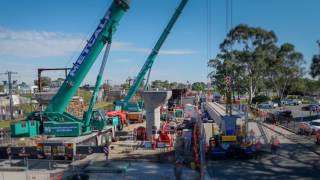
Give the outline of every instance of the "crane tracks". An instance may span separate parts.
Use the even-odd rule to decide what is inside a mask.
[[[257,126],[265,143],[266,144],[269,142],[265,132],[262,126],[261,122],[257,122]]]

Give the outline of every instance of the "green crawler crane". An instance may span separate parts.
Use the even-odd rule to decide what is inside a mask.
[[[103,111],[93,110],[98,91],[101,85],[101,81],[102,75],[110,48],[112,36],[116,32],[116,27],[125,13],[129,8],[130,0],[114,0],[102,19],[81,53],[79,57],[73,66],[64,82],[58,91],[50,101],[44,112],[34,112],[23,121],[11,124],[11,137],[33,137],[40,134],[51,135],[58,137],[74,137],[89,134],[94,130],[103,130],[108,123],[116,127],[119,120],[116,118],[106,118]],[[82,120],[66,112],[64,112],[76,92],[103,48],[104,48],[107,43],[106,50],[91,100],[87,112],[86,111]]]

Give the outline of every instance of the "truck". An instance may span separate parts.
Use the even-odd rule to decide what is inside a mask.
[[[123,16],[130,6],[131,0],[113,0],[111,5],[100,21],[97,27],[68,74],[62,85],[57,92],[49,102],[45,110],[32,112],[25,120],[10,124],[11,136],[15,138],[24,137],[43,137],[37,143],[36,148],[45,154],[49,152],[53,153],[60,152],[72,156],[78,151],[77,146],[90,145],[87,150],[91,153],[90,148],[98,146],[102,146],[110,141],[114,136],[116,128],[120,122],[118,117],[109,117],[105,116],[105,112],[94,108],[96,101],[98,92],[100,88],[104,70],[112,41],[112,37],[115,32],[118,25]],[[95,87],[87,110],[84,114],[82,119],[66,112],[65,110],[100,53],[105,46],[105,51],[98,75],[96,81]]]

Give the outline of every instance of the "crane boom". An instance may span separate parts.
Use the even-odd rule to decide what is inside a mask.
[[[168,36],[171,30],[178,18],[185,6],[188,1],[189,0],[182,0],[179,5],[175,12],[171,18],[169,22],[164,30],[161,35],[151,52],[142,68],[135,79],[133,84],[129,90],[128,93],[124,99],[124,103],[126,104],[127,103],[131,100],[137,91],[141,84],[147,72],[152,66],[154,62],[156,57],[158,54],[161,47]]]
[[[95,61],[96,61],[97,57],[105,45],[106,41],[112,34],[115,30],[115,27],[118,23],[126,11],[129,7],[130,0],[114,0],[112,4],[101,20],[98,26],[84,48],[76,62],[74,64],[63,84],[53,98],[51,99],[45,112],[52,112],[63,113],[65,109],[81,84],[90,69]]]
[[[112,39],[108,40],[103,59],[101,64],[99,73],[97,77],[95,87],[90,101],[88,109],[85,113],[83,123],[83,133],[90,132],[90,121],[94,105],[96,104],[96,101],[101,84],[103,74],[109,53],[111,45],[111,40]]]
[[[94,130],[103,131],[109,123],[110,124],[100,110],[93,111],[93,107],[95,103],[98,91],[100,87],[102,75],[111,43],[112,35],[116,30],[116,27],[126,11],[129,7],[131,0],[113,0],[112,4],[101,20],[98,26],[82,51],[80,55],[70,71],[64,82],[58,91],[50,101],[45,111],[35,111],[30,114],[25,121],[18,122],[10,124],[11,134],[12,137],[33,137],[40,134],[53,135],[57,137],[75,137],[90,133]],[[94,93],[93,94],[88,110],[85,115],[84,119],[80,119],[64,111],[79,87],[103,48],[107,44],[106,52],[98,75]],[[112,126],[117,126],[118,121],[115,117],[112,121]],[[92,114],[96,115],[92,119]]]

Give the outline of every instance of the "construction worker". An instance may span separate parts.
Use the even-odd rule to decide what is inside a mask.
[[[184,153],[184,137],[182,135],[182,129],[178,128],[177,130],[175,144],[174,143],[175,155],[175,159],[181,159],[183,157]]]
[[[255,132],[252,128],[249,133],[249,139],[252,143],[254,141],[255,137]]]
[[[319,144],[320,144],[320,131],[319,129],[316,133],[316,143]]]
[[[262,150],[261,152],[262,148],[262,144],[260,140],[260,138],[258,138],[255,144],[256,155],[256,159],[259,160],[260,160],[262,155]]]
[[[110,144],[106,143],[103,149],[104,152],[106,157],[106,161],[108,161],[109,153],[109,145]]]
[[[174,171],[176,179],[177,180],[182,180],[182,176],[181,178],[182,175],[182,172],[183,166],[181,161],[179,160],[177,160],[175,166]]]
[[[271,150],[272,154],[277,154],[277,149],[279,148],[280,144],[280,142],[277,136],[274,137],[272,136],[270,141],[271,145]]]

